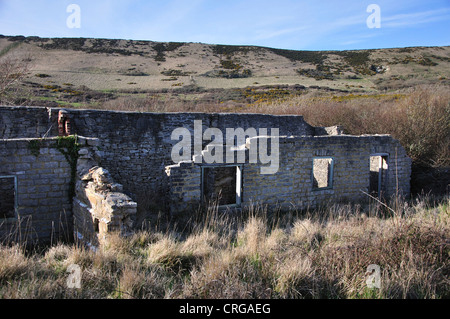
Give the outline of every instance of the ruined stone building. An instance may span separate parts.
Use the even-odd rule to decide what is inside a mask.
[[[371,135],[357,136],[343,135],[339,127],[325,128],[314,127],[305,122],[302,116],[280,116],[257,114],[151,113],[125,112],[29,107],[10,107],[0,106],[0,234],[2,238],[23,237],[33,241],[49,242],[56,238],[73,236],[97,246],[110,231],[131,232],[138,205],[145,202],[149,209],[174,215],[185,214],[212,201],[225,208],[243,208],[255,204],[263,204],[270,207],[303,209],[332,201],[367,201],[368,195],[389,197],[396,194],[409,195],[410,185],[411,161],[398,141],[387,135]],[[205,136],[210,128],[224,132],[243,132],[247,134],[244,140],[226,136],[234,144],[209,143]],[[173,132],[180,128],[191,134],[193,140],[183,143],[193,154],[183,154],[182,160],[174,161],[174,150],[181,139]],[[276,152],[278,156],[275,170],[268,174],[263,171],[273,164],[265,160]],[[210,162],[217,154],[228,155],[226,162]],[[262,146],[268,147],[264,153],[256,154]],[[200,135],[201,149],[194,143]],[[195,131],[196,125],[200,127],[201,133]]]

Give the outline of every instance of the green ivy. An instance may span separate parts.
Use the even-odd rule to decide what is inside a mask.
[[[42,140],[40,139],[35,139],[37,140],[32,140],[28,142],[28,147],[32,155],[36,156],[36,157],[40,155],[40,149],[42,145]]]
[[[69,201],[75,196],[75,188],[77,167],[77,163],[79,155],[78,153],[80,149],[80,144],[78,143],[78,139],[77,135],[73,135],[75,136],[71,136],[59,137],[57,138],[56,147],[65,157],[70,166],[71,170],[71,178],[69,186]]]
[[[72,135],[74,136],[57,137],[56,143],[48,146],[51,148],[55,148],[62,153],[65,157],[70,166],[71,170],[71,178],[69,188],[69,200],[70,202],[75,195],[75,188],[77,167],[77,163],[79,155],[80,146],[77,135]],[[36,157],[40,155],[40,149],[42,146],[42,139],[37,139],[29,141],[28,146],[32,155],[36,156]]]

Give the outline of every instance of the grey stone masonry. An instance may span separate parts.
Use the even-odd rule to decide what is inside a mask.
[[[141,196],[154,198],[155,204],[162,209],[166,209],[167,195],[169,190],[167,178],[164,172],[166,166],[176,164],[172,160],[171,155],[172,147],[180,141],[170,139],[174,128],[185,127],[194,135],[194,120],[202,120],[203,130],[210,128],[218,128],[225,132],[227,128],[241,128],[245,130],[251,127],[256,128],[279,128],[280,135],[311,136],[315,134],[315,128],[305,122],[302,116],[286,115],[281,116],[261,114],[234,114],[220,113],[216,114],[196,113],[148,113],[66,109],[65,112],[71,120],[71,133],[83,136],[98,138],[102,156],[99,165],[107,169],[115,181],[122,184],[132,198],[136,200]],[[34,137],[41,137],[48,132],[49,136],[58,136],[58,108],[30,107],[12,107],[0,106],[0,138]]]
[[[369,200],[370,164],[370,155],[383,153],[388,155],[388,166],[384,197],[388,198],[394,195],[402,195],[408,198],[410,191],[411,159],[406,155],[405,151],[398,141],[386,135],[355,136],[344,135],[338,136],[303,137],[280,138],[280,163],[278,173],[271,175],[260,175],[260,164],[245,164],[243,176],[244,192],[243,201],[244,205],[259,203],[275,207],[289,207],[303,209],[316,206],[322,203],[340,201],[363,202]],[[313,162],[315,158],[332,159],[331,184],[325,188],[314,188]]]
[[[192,162],[180,162],[178,164],[167,166],[165,170],[168,177],[169,195],[169,208],[170,212],[176,214],[188,211],[192,209],[198,208],[201,202],[201,170],[200,166],[196,165]]]
[[[77,239],[92,247],[97,247],[106,244],[112,232],[116,232],[123,236],[127,236],[133,232],[132,228],[137,209],[137,203],[132,201],[130,197],[122,193],[123,189],[122,185],[114,182],[111,177],[108,171],[98,166],[94,166],[87,170],[87,166],[82,164],[78,166],[78,174],[79,178],[76,185],[76,196],[73,203],[74,219],[74,232]]]
[[[49,138],[45,139],[0,139],[0,176],[12,176],[17,182],[15,193],[16,206],[14,215],[0,221],[0,238],[24,241],[40,241],[44,242],[61,237],[70,236],[72,227],[71,204],[69,198],[69,193],[71,178],[71,168],[65,157],[55,146],[57,138]]]
[[[279,137],[279,170],[274,174],[261,174],[262,165],[259,161],[255,163],[248,162],[248,151],[246,155],[246,161],[242,166],[242,186],[241,207],[262,204],[274,209],[300,209],[313,208],[323,203],[328,203],[340,201],[347,202],[364,202],[369,200],[369,188],[371,172],[370,162],[373,155],[382,154],[387,158],[386,178],[383,182],[383,196],[386,200],[391,196],[396,195],[409,196],[410,190],[411,159],[406,155],[405,151],[398,141],[387,135],[375,135],[359,136],[337,135],[335,136],[321,136]],[[170,187],[171,211],[173,215],[196,207],[202,200],[201,190],[203,181],[200,172],[201,168],[205,163],[194,164],[194,160],[166,167]],[[260,139],[268,137],[254,137],[247,140],[246,149],[258,144]],[[314,163],[320,163],[321,172],[314,173]],[[325,185],[320,185],[315,180],[319,175]]]

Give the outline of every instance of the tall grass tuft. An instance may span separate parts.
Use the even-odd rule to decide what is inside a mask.
[[[207,224],[193,217],[181,231],[141,230],[127,238],[112,236],[109,244],[95,251],[67,243],[55,244],[44,251],[27,251],[20,245],[0,245],[0,298],[303,298],[414,298],[437,299],[450,297],[450,284],[448,275],[450,268],[450,198],[435,200],[426,196],[408,202],[402,201],[391,207],[393,214],[384,214],[375,203],[369,206],[336,204],[304,213],[291,212],[291,218],[269,214],[264,207],[254,206],[238,216],[229,211],[227,216],[215,209],[210,210]],[[68,267],[75,263],[81,268],[81,289],[67,287]],[[367,267],[373,264],[380,265],[380,288],[367,288]],[[273,218],[289,220],[284,222],[273,221]]]

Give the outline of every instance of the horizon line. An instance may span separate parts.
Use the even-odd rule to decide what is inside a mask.
[[[161,41],[138,39],[113,38],[105,37],[89,37],[65,36],[45,37],[34,35],[8,35],[0,34],[0,37],[7,38],[21,37],[26,38],[53,39],[87,39],[110,40],[139,41],[147,42],[162,43],[171,43],[200,44],[214,46],[225,46],[244,47],[248,47],[270,49],[290,51],[300,51],[321,52],[325,52],[334,51],[338,52],[349,51],[359,51],[380,50],[393,49],[416,48],[426,48],[445,47],[449,47],[450,44],[442,45],[426,45],[395,47],[388,47],[351,49],[328,49],[318,50],[290,49],[273,47],[257,45],[247,44],[234,44],[212,43],[201,42],[183,41]]]

